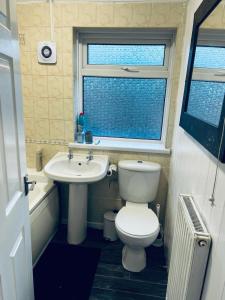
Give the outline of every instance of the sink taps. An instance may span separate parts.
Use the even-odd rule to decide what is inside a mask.
[[[69,147],[68,150],[68,154],[67,156],[70,162],[71,159],[73,159],[73,153],[72,148]]]
[[[88,156],[86,157],[87,161],[87,163],[92,160],[93,160],[93,154],[92,150],[89,150],[88,152]]]

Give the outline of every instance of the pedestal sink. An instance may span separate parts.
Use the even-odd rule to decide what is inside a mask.
[[[80,244],[86,238],[87,216],[87,187],[88,183],[96,182],[104,178],[107,173],[109,162],[108,156],[104,155],[94,155],[91,160],[88,160],[87,155],[74,155],[70,160],[67,153],[57,153],[47,164],[44,169],[45,174],[50,178],[56,181],[69,183],[69,196],[68,219],[68,226],[67,239],[69,244]]]

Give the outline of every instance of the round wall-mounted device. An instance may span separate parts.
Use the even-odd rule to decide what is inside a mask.
[[[44,64],[55,64],[56,62],[56,46],[55,42],[43,41],[45,42],[39,42],[38,47],[38,62]]]

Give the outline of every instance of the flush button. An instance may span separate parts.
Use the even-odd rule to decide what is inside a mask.
[[[143,163],[143,161],[139,160],[138,159],[137,163]]]

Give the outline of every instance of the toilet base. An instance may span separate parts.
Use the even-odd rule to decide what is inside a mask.
[[[122,254],[122,264],[125,269],[132,272],[139,272],[143,270],[146,266],[146,253],[144,248],[132,248],[127,245],[123,247]]]

